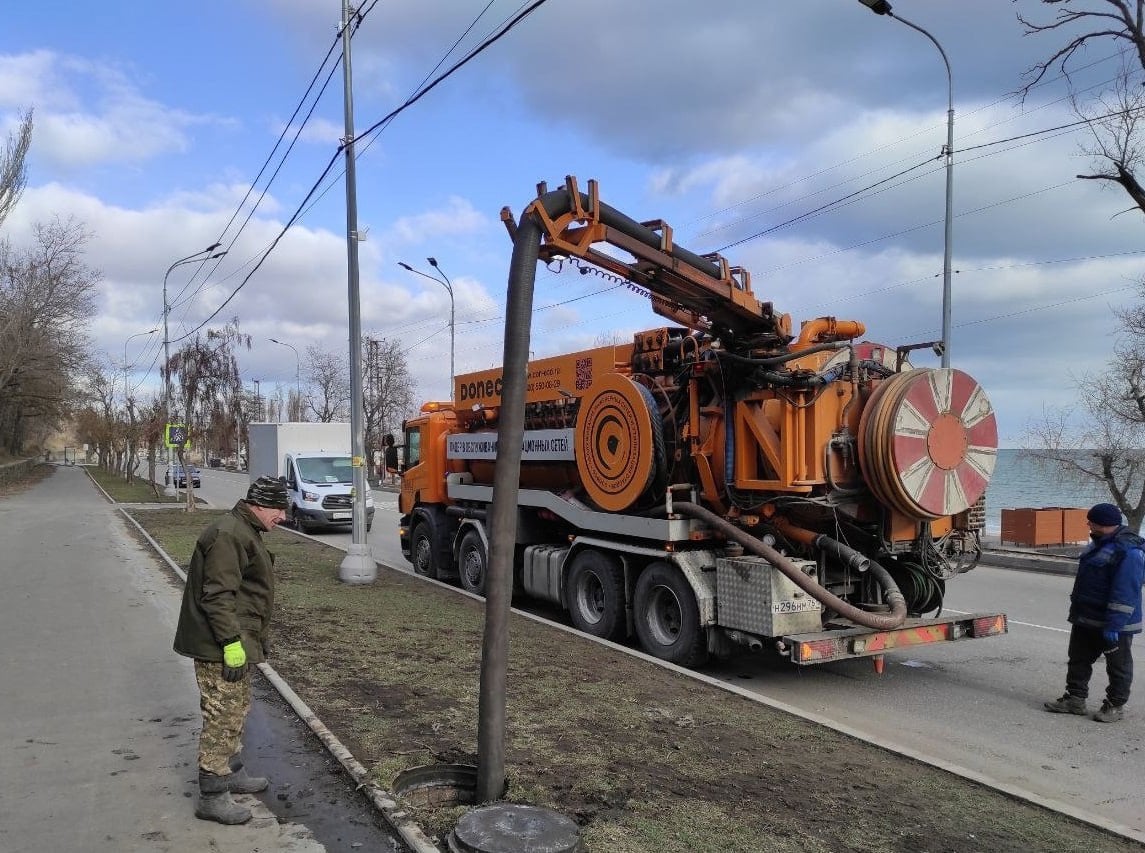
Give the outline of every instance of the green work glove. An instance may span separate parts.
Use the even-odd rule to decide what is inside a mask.
[[[245,651],[240,640],[236,640],[223,646],[223,677],[225,681],[233,683],[241,681],[245,677],[247,661]]]

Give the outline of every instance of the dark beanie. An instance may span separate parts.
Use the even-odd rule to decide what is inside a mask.
[[[1105,527],[1117,526],[1121,525],[1122,519],[1122,515],[1120,509],[1116,506],[1110,503],[1100,503],[1093,506],[1087,514],[1087,519],[1097,525]]]

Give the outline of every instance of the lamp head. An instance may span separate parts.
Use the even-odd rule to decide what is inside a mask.
[[[398,261],[397,264],[408,271],[414,272],[414,269],[408,264],[402,261]]]
[[[219,241],[207,247],[204,251],[207,252],[211,252],[218,248],[221,244]]]
[[[888,0],[858,0],[864,5],[871,9],[875,13],[881,15],[891,14],[892,7]]]
[[[438,263],[434,257],[427,257],[427,261],[435,268],[438,268]]]

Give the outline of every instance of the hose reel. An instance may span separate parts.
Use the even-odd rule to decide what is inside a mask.
[[[995,464],[998,440],[996,418],[987,394],[975,380],[962,371],[952,368],[908,370],[882,382],[871,396],[859,421],[859,465],[872,492],[885,504],[913,519],[929,520],[966,511],[985,493]]]
[[[663,479],[666,465],[663,429],[654,399],[648,389],[619,374],[604,374],[597,379],[582,399],[577,418],[575,432],[577,469],[582,485],[593,504],[605,511],[621,512],[635,505],[658,478]]]

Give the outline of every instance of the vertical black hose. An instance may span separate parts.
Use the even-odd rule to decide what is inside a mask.
[[[494,475],[493,500],[489,524],[490,540],[479,701],[477,801],[488,802],[501,797],[505,782],[505,706],[509,636],[508,631],[513,581],[513,565],[516,542],[517,510],[533,290],[542,229],[533,216],[524,215],[516,233],[508,283],[501,401],[498,416],[498,457]]]

